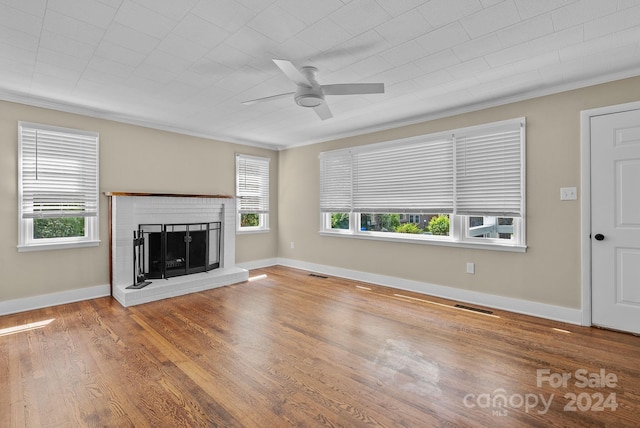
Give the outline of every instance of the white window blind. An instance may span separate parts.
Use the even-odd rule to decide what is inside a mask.
[[[449,213],[453,212],[453,153],[451,140],[434,141],[415,143],[355,153],[353,165],[353,211],[369,213],[415,213],[428,212]]]
[[[322,153],[320,156],[320,208],[322,212],[352,212],[352,157],[350,151],[337,153]]]
[[[269,167],[270,159],[268,158],[237,154],[236,157],[236,194],[238,198],[238,213],[256,213],[260,214],[269,212]]]
[[[19,122],[19,183],[22,218],[90,217],[98,215],[98,133],[88,132],[63,128]]]
[[[372,145],[321,153],[320,158],[320,206],[322,212],[397,213],[451,213],[459,215],[495,215],[513,217],[522,216],[524,208],[524,118],[449,132],[450,138],[440,135],[430,135]]]
[[[512,123],[491,129],[483,129],[473,132],[456,134],[456,212],[460,215],[490,215],[510,217],[521,217],[523,213],[523,185],[524,169],[523,156],[524,128],[521,122]]]

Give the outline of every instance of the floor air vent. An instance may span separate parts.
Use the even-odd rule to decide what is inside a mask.
[[[309,275],[309,276],[325,279],[329,278],[328,277],[323,275],[312,273],[310,274]]]
[[[469,306],[462,305],[460,304],[456,304],[455,307],[458,308],[476,312],[488,314],[492,314],[493,312],[489,310],[482,309]]]

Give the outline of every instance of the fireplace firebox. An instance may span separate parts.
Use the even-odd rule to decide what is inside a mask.
[[[139,268],[143,270],[142,275],[145,279],[158,279],[209,271],[220,267],[221,222],[208,222],[204,223],[162,224],[140,224],[138,228],[138,237],[143,239],[145,244],[141,249]]]

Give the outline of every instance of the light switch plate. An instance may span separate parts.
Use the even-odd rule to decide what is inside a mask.
[[[577,188],[575,187],[564,187],[560,189],[560,199],[563,200],[577,200]]]

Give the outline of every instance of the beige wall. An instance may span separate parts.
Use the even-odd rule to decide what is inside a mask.
[[[577,186],[580,197],[580,112],[586,109],[640,100],[640,78],[633,78],[441,119],[376,133],[287,150],[280,153],[280,218],[279,257],[441,285],[572,308],[581,308],[580,255],[580,201],[559,201],[559,187]],[[322,236],[318,235],[319,223],[319,153],[323,151],[435,132],[514,118],[523,116],[527,119],[527,253],[515,253]],[[475,262],[476,275],[465,274],[466,262]],[[295,244],[294,249],[289,248],[292,240]]]
[[[277,193],[278,153],[274,151],[204,139],[61,112],[0,101],[0,222],[4,225],[0,230],[0,301],[82,288],[109,283],[108,226],[108,198],[102,195],[100,201],[100,247],[17,253],[17,121],[25,121],[100,132],[100,192],[114,191],[209,194],[233,195],[235,191],[235,152],[271,157],[271,163],[271,233],[238,236],[236,258],[238,263],[276,257],[278,208]]]
[[[576,186],[580,198],[580,110],[640,100],[640,78],[633,78],[385,131],[277,152],[182,135],[7,102],[0,102],[0,218],[5,225],[0,231],[0,301],[107,284],[109,280],[108,267],[107,197],[101,196],[100,225],[101,246],[94,248],[25,253],[17,253],[17,122],[21,120],[100,132],[100,191],[129,191],[228,194],[234,194],[234,152],[272,157],[271,233],[237,236],[236,259],[238,263],[271,259],[278,257],[425,282],[572,308],[580,308],[580,201],[559,201],[559,187]],[[528,249],[526,254],[319,236],[318,182],[318,154],[322,151],[441,131],[512,118],[527,117],[527,221]],[[476,275],[465,274],[466,261],[476,263]],[[143,161],[148,158],[156,161],[153,166]]]

